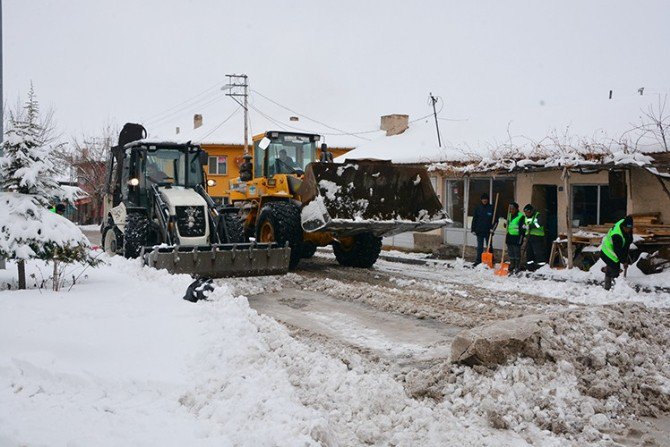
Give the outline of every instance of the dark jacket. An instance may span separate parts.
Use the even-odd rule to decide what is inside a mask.
[[[493,219],[494,207],[490,204],[485,205],[481,204],[475,208],[471,228],[472,232],[480,236],[488,236],[488,235],[493,227]]]
[[[612,235],[612,243],[615,253],[619,259],[623,263],[628,263],[629,249],[632,242],[632,235],[627,234],[623,233],[624,237],[624,241],[619,235]]]

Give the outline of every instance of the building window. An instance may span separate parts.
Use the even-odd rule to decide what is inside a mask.
[[[496,213],[497,218],[506,218],[509,204],[515,200],[515,184],[513,179],[495,179],[490,178],[486,179],[471,179],[470,184],[468,210],[468,216],[473,217],[475,208],[481,204],[481,195],[486,192],[489,196],[489,202],[492,206],[496,207],[496,195],[498,198]]]
[[[446,197],[445,204],[445,209],[454,223],[450,227],[463,228],[464,197],[464,180],[447,180],[445,186],[445,193]]]
[[[208,174],[213,175],[223,175],[227,174],[227,156],[209,156],[208,159]]]
[[[515,198],[515,183],[513,179],[505,179],[479,178],[479,179],[469,179],[468,217],[472,218],[475,209],[481,202],[481,195],[486,192],[489,196],[491,205],[495,205],[496,193],[498,196],[497,217],[506,218],[508,206]],[[464,200],[464,187],[465,185],[463,180],[447,180],[445,183],[445,192],[446,196],[445,209],[453,221],[452,227],[463,228]]]
[[[572,211],[573,227],[592,225],[599,225],[609,223],[613,223],[625,217],[627,204],[625,195],[621,196],[619,191],[606,185],[572,185]]]

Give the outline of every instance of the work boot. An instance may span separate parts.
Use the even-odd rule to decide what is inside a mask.
[[[605,276],[605,280],[603,286],[605,290],[610,290],[612,285],[612,280],[613,278],[609,276]]]

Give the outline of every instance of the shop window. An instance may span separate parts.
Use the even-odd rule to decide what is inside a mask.
[[[209,156],[208,159],[208,175],[223,175],[227,174],[227,156]]]
[[[477,206],[481,205],[481,195],[485,193],[491,195],[491,179],[471,179],[469,183],[469,191],[468,212],[468,216],[472,217]],[[489,198],[490,203],[493,204],[494,199]]]
[[[507,219],[508,210],[509,204],[515,201],[515,183],[513,179],[495,179],[492,183],[491,203],[495,205],[496,194],[498,194],[498,202],[497,217]]]
[[[626,204],[625,188],[622,195],[621,188],[611,188],[607,185],[572,185],[572,212],[573,226],[579,226],[596,225],[609,223],[613,223],[626,216]]]
[[[445,191],[446,197],[445,204],[445,208],[449,216],[453,222],[452,227],[463,228],[464,198],[464,180],[447,180],[445,184]]]
[[[515,184],[513,179],[492,179],[474,179],[470,180],[468,216],[473,217],[475,208],[481,204],[481,195],[486,192],[489,196],[489,203],[495,207],[496,195],[498,195],[498,201],[496,215],[499,218],[506,218],[508,205],[515,200]]]

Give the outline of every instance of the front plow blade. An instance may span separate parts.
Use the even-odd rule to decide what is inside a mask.
[[[201,278],[213,278],[259,276],[284,274],[288,272],[290,253],[290,247],[279,247],[275,244],[261,243],[245,243],[241,244],[222,244],[207,246],[189,246],[153,247],[145,252],[143,258],[146,265],[159,269],[165,269],[171,273],[182,273]]]
[[[299,191],[303,203],[302,224],[305,231],[329,230],[341,236],[370,232],[378,236],[388,236],[409,231],[429,231],[446,225],[449,221],[433,188],[425,168],[418,166],[397,165],[387,161],[348,161],[344,163],[313,163],[307,166],[304,179]]]

